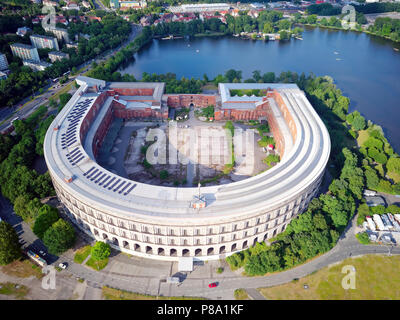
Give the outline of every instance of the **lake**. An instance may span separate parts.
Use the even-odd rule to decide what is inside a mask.
[[[292,40],[288,42],[270,41],[271,42],[244,40],[232,37],[183,39],[173,40],[155,40],[134,56],[136,60],[124,68],[120,73],[131,73],[139,80],[143,72],[160,74],[170,72],[175,73],[178,78],[185,77],[203,78],[203,74],[207,74],[209,78],[214,78],[218,74],[222,74],[229,69],[242,70],[243,79],[250,78],[254,69],[263,72],[273,71],[278,75],[283,71],[304,72],[308,75],[312,71],[316,76],[330,75],[342,92],[351,99],[350,111],[357,109],[364,116],[384,128],[385,134],[396,151],[400,153],[400,52],[393,50],[394,45],[399,49],[400,45],[384,39],[357,32],[307,28],[303,34],[303,40]]]

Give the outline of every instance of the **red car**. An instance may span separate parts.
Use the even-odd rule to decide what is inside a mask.
[[[211,288],[217,287],[217,282],[212,282],[214,283],[211,283],[208,285],[210,289]]]

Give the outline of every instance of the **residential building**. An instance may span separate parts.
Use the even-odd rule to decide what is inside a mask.
[[[255,9],[265,9],[265,5],[261,3],[257,3],[258,2],[254,3],[251,3],[250,6]]]
[[[51,64],[43,61],[25,60],[23,62],[24,66],[27,66],[31,68],[32,70],[37,71],[43,71],[48,67],[53,65]]]
[[[202,4],[186,4],[179,6],[174,7],[170,7],[170,11],[175,13],[176,12],[209,12],[222,11],[226,11],[230,9],[230,5],[225,3],[206,3]]]
[[[111,8],[118,9],[118,8],[123,9],[139,9],[147,7],[147,1],[145,0],[111,0],[110,3]]]
[[[43,6],[56,6],[58,5],[58,1],[54,0],[43,0]]]
[[[68,48],[73,48],[77,50],[78,48],[78,44],[76,43],[67,43],[66,46]]]
[[[28,33],[33,31],[30,28],[26,27],[20,27],[22,28],[18,28],[16,34],[23,37],[24,36]]]
[[[51,61],[51,62],[60,61],[63,59],[69,59],[69,54],[59,51],[51,51],[53,52],[49,52],[48,56]]]
[[[42,48],[47,48],[52,49],[59,50],[57,39],[53,37],[38,35],[31,35],[30,38],[31,42],[34,47],[44,49]]]
[[[8,62],[5,54],[0,54],[0,71],[7,70],[8,68]]]
[[[84,1],[82,1],[82,6],[86,8],[90,9],[91,7],[89,3],[90,2]]]
[[[19,43],[15,43],[10,45],[11,50],[13,55],[19,57],[23,60],[29,60],[40,61],[39,55],[37,50],[38,49],[34,47],[29,45]]]
[[[68,43],[69,42],[70,42],[69,36],[68,34],[68,30],[66,29],[55,27],[44,27],[45,31],[53,33],[58,40],[63,40]]]
[[[63,7],[63,9],[70,10],[78,10],[79,12],[80,8],[79,5],[77,3],[73,2],[67,2],[67,6]]]

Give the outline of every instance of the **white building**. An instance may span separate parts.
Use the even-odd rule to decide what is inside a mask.
[[[67,2],[67,4],[64,8],[63,6],[63,9],[68,10],[75,10],[79,11],[80,9],[79,5],[77,3],[73,2]]]
[[[20,27],[22,28],[18,28],[16,34],[23,37],[24,36],[28,33],[32,31],[30,28],[26,27]]]
[[[52,64],[43,61],[25,60],[23,62],[24,67],[25,66],[27,66],[31,68],[32,70],[37,71],[44,71],[46,68],[51,66]]]
[[[38,49],[34,47],[29,45],[19,43],[15,43],[10,45],[11,50],[13,55],[19,57],[23,60],[29,60],[40,61],[39,55],[37,50]]]
[[[59,50],[59,48],[58,43],[56,38],[47,36],[39,35],[31,35],[30,38],[30,40],[32,44],[34,47],[43,49],[44,48]]]
[[[48,56],[51,61],[51,62],[60,61],[63,59],[69,59],[69,54],[59,51],[51,51],[53,52],[49,52]]]
[[[180,6],[172,7],[169,8],[171,12],[175,13],[182,12],[208,12],[223,11],[227,11],[230,9],[230,5],[225,3],[212,3],[208,4],[184,4]]]
[[[7,70],[8,68],[8,62],[5,54],[0,54],[0,71]]]
[[[59,41],[63,40],[67,43],[71,42],[70,41],[68,33],[68,30],[66,29],[55,27],[50,27],[46,26],[45,28],[44,26],[45,31],[50,32],[54,34]]]
[[[220,84],[219,90],[225,109],[237,98],[230,96],[230,90],[242,85],[245,90],[255,85],[271,93],[266,100],[261,97],[251,97],[251,103],[240,101],[242,105],[252,107],[266,107],[281,135],[280,139],[284,150],[281,162],[269,170],[241,181],[223,185],[201,187],[201,199],[204,205],[197,209],[194,205],[200,189],[191,187],[185,188],[157,186],[126,179],[105,169],[96,162],[93,151],[101,143],[100,136],[112,117],[111,106],[121,99],[112,94],[122,83],[107,84],[103,81],[89,78],[79,78],[80,87],[49,127],[44,142],[44,155],[57,195],[69,216],[82,230],[95,239],[109,242],[115,248],[133,255],[155,259],[176,260],[183,256],[204,260],[222,258],[271,238],[284,231],[288,223],[299,214],[306,210],[308,204],[318,192],[330,153],[330,139],[327,129],[301,90],[294,84]],[[144,88],[148,92],[152,87],[153,95],[145,98],[161,100],[165,83],[123,83],[122,91]]]

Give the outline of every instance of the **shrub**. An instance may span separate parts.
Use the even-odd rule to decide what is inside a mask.
[[[92,247],[91,252],[91,256],[95,261],[103,260],[109,257],[111,253],[111,249],[109,244],[99,241],[97,241],[95,245]]]
[[[164,170],[160,171],[160,179],[164,180],[168,178],[169,176],[169,174],[167,170]]]
[[[365,245],[370,244],[370,240],[367,233],[365,232],[360,233],[356,234],[356,237],[360,243]]]

